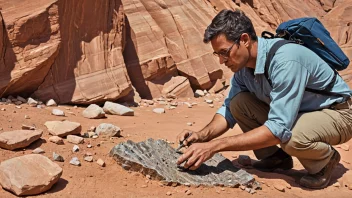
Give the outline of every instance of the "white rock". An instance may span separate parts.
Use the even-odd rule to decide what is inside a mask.
[[[103,118],[105,117],[105,113],[103,109],[99,106],[95,104],[92,104],[88,106],[82,113],[83,117],[91,119],[96,119]]]
[[[67,137],[67,141],[74,144],[80,144],[84,142],[84,138],[74,135],[68,135]]]
[[[20,127],[24,130],[36,130],[36,127],[35,126],[31,126],[22,124],[22,127]]]
[[[101,166],[101,167],[105,167],[105,163],[102,159],[98,159],[97,162],[97,164]]]
[[[48,190],[58,181],[62,174],[62,168],[43,155],[32,154],[17,157],[1,162],[0,167],[0,183],[3,188],[12,192],[18,196],[26,196],[39,194],[44,192]]]
[[[33,150],[32,153],[37,154],[41,154],[46,152],[44,150],[40,148],[37,148]]]
[[[78,152],[79,150],[79,146],[75,145],[74,144],[72,151],[74,152]]]
[[[53,109],[52,112],[53,115],[60,116],[65,116],[65,115],[64,111],[57,109]]]
[[[53,160],[56,161],[60,162],[64,162],[64,158],[60,155],[54,152],[53,153]]]
[[[107,101],[106,101],[104,105],[103,110],[108,114],[124,116],[134,116],[134,110],[122,105],[115,103]]]
[[[39,103],[35,100],[31,98],[28,98],[28,102],[27,100],[28,105],[33,106],[31,107],[36,107],[38,104]]]
[[[206,99],[205,102],[209,104],[213,104],[213,100],[209,99]]]
[[[77,166],[80,166],[81,164],[78,158],[77,157],[73,157],[70,161],[70,164]]]
[[[109,137],[120,136],[121,129],[118,127],[114,125],[107,123],[103,123],[101,124],[96,128],[95,132],[98,136]]]
[[[205,95],[203,91],[198,89],[198,91],[197,89],[194,95],[196,97],[203,97]]]
[[[25,119],[29,119],[31,118],[27,115],[25,115],[24,117]]]
[[[160,114],[165,113],[165,109],[163,108],[157,108],[153,109],[153,112],[156,113]]]
[[[193,124],[190,122],[187,123],[188,126],[192,126]]]
[[[83,160],[90,162],[94,161],[93,160],[93,156],[87,156],[83,158],[85,159]]]
[[[53,99],[49,99],[51,100],[47,101],[46,106],[57,106],[57,104]]]

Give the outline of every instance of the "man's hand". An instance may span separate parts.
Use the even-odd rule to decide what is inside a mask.
[[[200,142],[204,142],[203,141],[200,136],[199,133],[189,130],[186,130],[186,128],[184,131],[179,134],[178,135],[176,138],[176,142],[182,142],[184,139],[183,145],[188,146],[190,145],[190,143]],[[185,140],[185,136],[186,137],[191,133],[193,134],[190,136]]]
[[[190,146],[185,152],[185,153],[178,158],[177,164],[179,165],[185,161],[187,160],[183,168],[193,170],[195,170],[201,166],[201,164],[211,158],[215,153],[211,142],[206,142],[208,143],[195,143]]]

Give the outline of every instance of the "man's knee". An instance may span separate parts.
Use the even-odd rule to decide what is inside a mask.
[[[230,106],[230,110],[233,116],[236,117],[236,115],[241,114],[243,114],[244,109],[243,108],[246,104],[248,101],[253,100],[253,96],[254,97],[251,93],[247,92],[241,92],[236,95],[236,96],[231,99]]]
[[[302,133],[297,133],[299,134],[293,134],[289,141],[287,143],[283,143],[281,144],[281,148],[288,154],[292,156],[296,156],[299,155],[300,152],[305,151],[311,148],[312,144],[311,146],[312,143],[303,136]]]

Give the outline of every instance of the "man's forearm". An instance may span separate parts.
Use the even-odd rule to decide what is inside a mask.
[[[265,126],[261,126],[248,132],[241,134],[216,140],[213,140],[211,143],[215,152],[228,151],[240,151],[255,150],[271,146],[276,145],[280,143],[280,141],[277,137],[273,135],[269,129]]]
[[[209,141],[215,138],[220,136],[226,132],[229,128],[228,124],[226,120],[222,115],[216,114],[215,114],[211,122],[205,127],[203,129],[199,131],[199,135],[200,135],[202,140],[205,142]]]

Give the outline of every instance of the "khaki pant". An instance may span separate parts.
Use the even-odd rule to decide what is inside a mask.
[[[311,174],[314,174],[320,171],[329,161],[333,154],[333,151],[331,145],[337,145],[348,141],[352,136],[352,109],[342,109],[338,110],[324,109],[318,111],[303,113],[298,115],[296,122],[292,129],[292,137],[288,142],[280,144],[281,148],[289,155],[297,157],[306,170]],[[230,105],[230,109],[233,116],[236,120],[243,132],[247,132],[255,128],[262,126],[268,118],[269,106],[255,97],[254,95],[248,92],[241,92],[232,99]],[[280,148],[276,146],[271,146],[271,147],[255,150],[254,153],[258,159],[263,159],[275,153]]]

